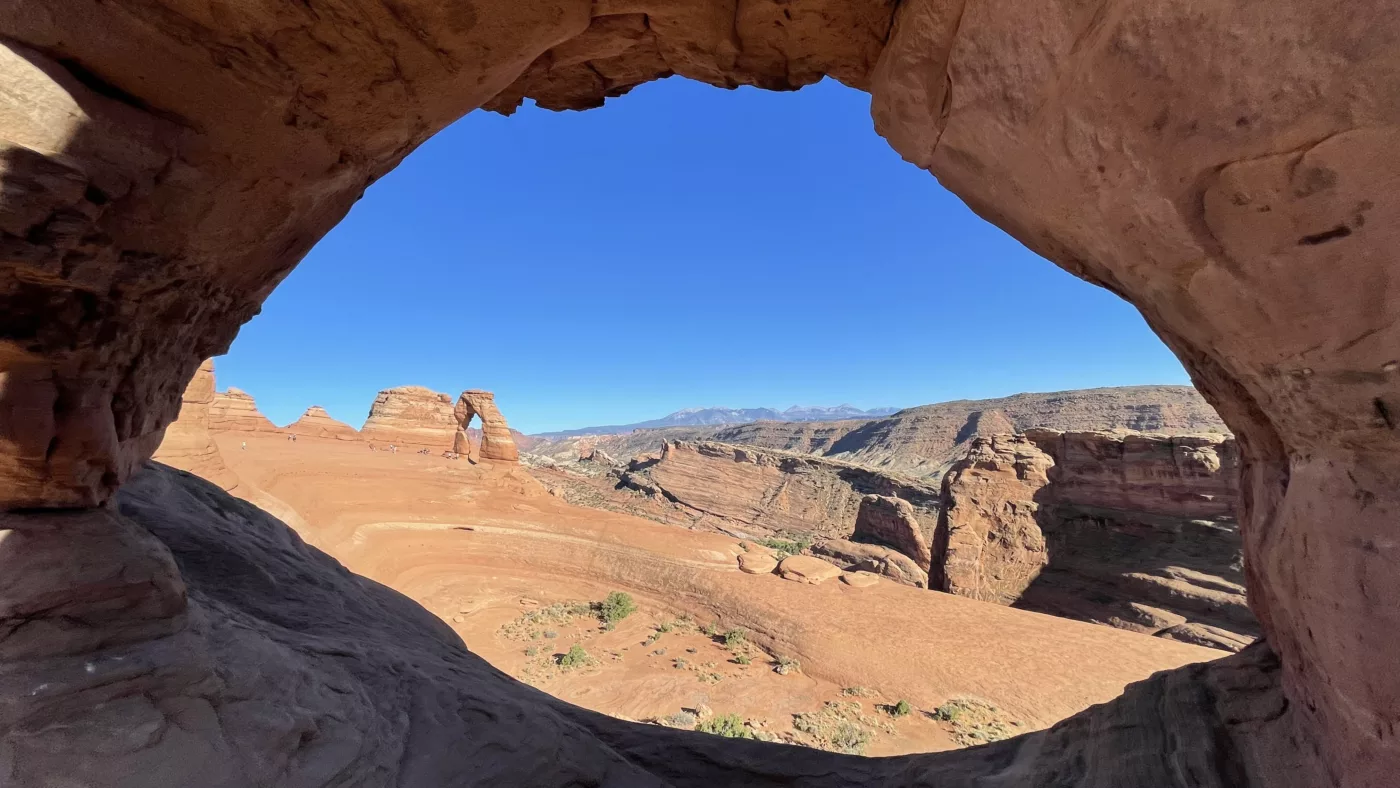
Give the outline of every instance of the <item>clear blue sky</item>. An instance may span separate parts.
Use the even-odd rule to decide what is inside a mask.
[[[284,425],[314,403],[358,428],[377,390],[414,383],[454,394],[467,387],[492,389],[512,426],[530,432],[645,420],[685,407],[825,405],[910,406],[945,400],[1097,386],[1189,382],[1181,366],[1127,303],[1056,268],[977,217],[926,173],[902,161],[872,129],[867,96],[829,81],[795,93],[731,92],[673,78],[644,86],[598,110],[558,114],[526,106],[511,118],[476,112],[434,137],[377,184],[283,283],[216,366],[220,389],[233,385],[251,392],[270,419]]]

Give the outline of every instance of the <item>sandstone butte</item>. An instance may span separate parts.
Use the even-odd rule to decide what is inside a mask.
[[[367,419],[360,431],[361,437],[372,443],[411,449],[427,448],[436,453],[454,450],[454,437],[458,424],[450,396],[419,386],[403,386],[380,391],[371,405]]]
[[[236,475],[227,467],[210,431],[210,408],[216,397],[216,386],[213,360],[206,360],[198,369],[183,393],[178,418],[167,427],[162,441],[152,458],[200,476],[226,490],[233,490],[239,484]]]
[[[0,13],[0,194],[0,377],[0,505],[5,514],[3,667],[17,689],[0,722],[13,780],[100,785],[328,784],[334,775],[375,784],[461,782],[487,773],[502,784],[970,785],[991,782],[1116,785],[1227,784],[1238,786],[1389,786],[1399,771],[1400,554],[1392,535],[1400,510],[1400,289],[1394,286],[1400,231],[1399,17],[1389,2],[1110,3],[1098,8],[871,0],[741,4],[549,0],[540,3],[224,4],[208,15],[169,0],[137,4],[18,0]],[[342,580],[268,521],[233,531],[219,519],[226,493],[145,468],[202,360],[223,351],[272,290],[372,184],[438,130],[477,107],[509,114],[527,98],[548,109],[585,109],[671,74],[719,85],[791,90],[829,76],[870,94],[873,126],[899,154],[1045,259],[1134,303],[1238,438],[1244,567],[1263,641],[1229,659],[1163,673],[1052,728],[973,750],[867,761],[604,720],[495,675],[409,602]],[[112,648],[140,658],[141,670],[96,681],[63,666],[106,668]],[[284,633],[337,609],[356,613],[313,644]],[[278,609],[235,566],[283,569]],[[410,679],[424,653],[455,661],[456,670]],[[270,711],[298,692],[301,722]],[[337,743],[297,755],[308,730]],[[237,716],[214,711],[237,697]]]
[[[286,427],[286,432],[299,436],[336,439],[341,440],[361,440],[361,435],[354,428],[333,418],[321,406],[311,406],[299,419]]]
[[[235,387],[230,387],[224,392],[216,392],[209,407],[209,429],[214,432],[229,432],[276,433],[282,431],[260,412],[253,397],[247,393]]]

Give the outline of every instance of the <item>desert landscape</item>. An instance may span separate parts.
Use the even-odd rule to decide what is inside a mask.
[[[1400,284],[1400,14],[1384,0],[1055,4],[921,0],[616,0],[308,2],[9,0],[0,18],[0,784],[33,787],[609,786],[1390,788],[1400,772]],[[850,357],[937,319],[942,332],[899,345],[884,369],[925,371],[992,330],[1022,362],[1115,326],[1061,330],[1081,306],[1033,289],[1006,300],[1003,283],[955,291],[912,275],[940,254],[949,279],[988,263],[944,241],[940,214],[965,209],[1019,249],[1117,298],[1168,352],[1229,434],[1183,392],[1103,421],[1046,424],[1041,414],[1077,412],[1071,401],[1020,400],[971,408],[947,402],[832,421],[671,424],[667,434],[517,437],[490,391],[389,387],[359,428],[315,409],[279,428],[246,392],[218,392],[207,360],[222,356],[354,205],[470,115],[507,128],[535,111],[595,110],[672,77],[748,95],[838,83],[858,100],[839,106],[949,201],[912,204],[876,185],[834,211],[799,178],[813,165],[839,158],[857,178],[875,161],[807,136],[803,120],[760,140],[743,117],[728,156],[698,165],[677,191],[613,192],[623,179],[652,185],[649,143],[692,131],[673,109],[628,151],[633,172],[575,171],[589,188],[560,197],[478,157],[400,205],[371,261],[323,288],[305,330],[333,334],[336,314],[382,329],[430,313],[453,320],[379,352],[385,360],[433,340],[464,363],[552,311],[571,320],[535,346],[569,341],[569,353],[656,358],[706,325],[754,328],[774,351],[851,337]],[[493,323],[473,310],[527,297],[479,282],[488,272],[548,262],[565,297],[593,279],[622,287],[639,271],[681,274],[613,312],[568,297]],[[421,310],[397,244],[506,203],[535,221],[509,230],[489,220],[455,242],[451,267],[416,285],[451,299]],[[590,162],[607,129],[581,140],[580,126],[493,139],[550,171]],[[754,277],[755,239],[726,237],[742,219],[782,230],[770,251],[810,239],[799,277]],[[797,163],[785,180],[751,181],[728,162],[749,146]],[[477,198],[417,232],[397,225],[455,193]],[[815,348],[811,381],[872,371]],[[697,289],[737,252],[753,253],[726,269],[739,295]],[[713,310],[709,323],[674,321],[671,306],[692,300]],[[647,254],[626,260],[580,246],[586,236]],[[786,321],[762,322],[763,298],[799,304]],[[753,357],[734,377],[765,377],[777,352]],[[545,234],[555,246],[522,259],[510,247]],[[862,210],[856,238],[827,232]],[[676,156],[697,157],[711,140],[696,135]],[[651,412],[578,421],[624,424]]]
[[[990,433],[1012,422],[967,405],[975,429],[958,432],[964,455],[942,479],[911,479],[840,460],[733,444],[663,440],[661,452],[609,462],[591,441],[573,464],[516,452],[515,441],[559,453],[548,441],[515,434],[488,392],[468,391],[460,399],[412,385],[380,392],[360,429],[332,420],[317,406],[283,429],[263,417],[250,394],[215,390],[213,363],[204,364],[185,394],[183,408],[154,457],[234,493],[287,523],[309,545],[423,605],[495,667],[564,701],[624,719],[862,755],[889,755],[970,747],[1046,727],[1159,670],[1211,659],[1247,646],[1257,632],[1239,584],[1235,467],[1230,438],[1223,432],[1195,438],[1131,432],[1115,426],[1124,414],[1157,409],[1162,390],[1071,392],[1046,398],[1083,406],[1041,409],[1035,423],[1102,423],[1113,433]],[[888,439],[900,456],[952,450],[927,437]],[[561,477],[598,493],[593,506],[576,504]],[[1151,422],[1158,429],[1200,427],[1195,413]],[[801,425],[775,422],[761,424],[768,435]],[[1033,513],[1040,506],[1053,513],[1042,532]],[[1205,410],[1186,390],[1166,395]],[[1112,668],[1082,670],[1098,660]]]

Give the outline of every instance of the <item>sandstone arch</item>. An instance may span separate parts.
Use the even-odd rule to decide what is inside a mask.
[[[467,390],[460,395],[454,409],[459,425],[454,442],[454,451],[464,456],[471,452],[466,432],[474,416],[481,419],[481,441],[478,455],[482,459],[510,462],[519,462],[519,452],[505,419],[495,404],[493,393],[482,390]]]
[[[828,74],[871,93],[876,128],[909,161],[932,172],[980,214],[1059,265],[1132,301],[1180,358],[1240,439],[1249,595],[1273,652],[1159,678],[1042,736],[981,752],[864,763],[805,754],[800,762],[769,750],[628,727],[491,685],[568,753],[553,773],[621,783],[777,780],[801,773],[822,781],[965,784],[1022,754],[1018,775],[1072,752],[1099,784],[1149,784],[1171,772],[1203,784],[1383,786],[1399,768],[1400,678],[1391,668],[1400,643],[1400,558],[1393,533],[1400,511],[1400,299],[1395,252],[1400,234],[1400,19],[1389,2],[1311,0],[1074,4],[917,0],[594,0],[263,4],[14,0],[0,10],[0,495],[6,527],[26,537],[4,541],[3,611],[28,627],[59,598],[81,609],[104,565],[142,566],[127,607],[84,619],[121,635],[11,644],[3,659],[79,654],[103,643],[180,641],[214,661],[208,625],[236,612],[237,600],[211,597],[210,568],[189,557],[193,624],[168,550],[128,518],[139,515],[173,544],[184,538],[142,500],[179,490],[163,479],[144,482],[119,512],[104,504],[155,449],[200,361],[221,352],[269,292],[368,185],[444,124],[481,105],[505,110],[527,95],[550,107],[590,107],[645,80],[676,74],[724,86],[799,87]],[[1095,719],[1169,707],[1203,750],[1162,755],[1153,774],[1130,771],[1118,754],[1158,743],[1159,726],[1093,728]],[[195,662],[152,650],[148,657],[197,683]],[[78,561],[77,545],[105,547],[101,563]],[[170,510],[208,517],[190,502]]]

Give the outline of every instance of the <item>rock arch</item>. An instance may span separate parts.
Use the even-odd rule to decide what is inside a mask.
[[[474,416],[481,419],[481,441],[478,455],[482,459],[510,462],[519,462],[519,452],[506,421],[496,405],[493,392],[481,390],[466,390],[460,396],[453,410],[459,423],[453,450],[464,457],[471,452],[466,432]]]
[[[1011,0],[592,0],[263,4],[17,0],[0,9],[0,502],[6,530],[1,611],[33,634],[35,614],[66,598],[64,621],[110,622],[117,613],[75,618],[105,566],[141,566],[115,637],[5,638],[4,660],[84,653],[105,644],[175,637],[205,655],[211,608],[230,616],[233,602],[208,596],[221,580],[196,559],[177,570],[168,550],[134,522],[154,528],[179,556],[192,540],[140,502],[165,488],[148,471],[120,503],[101,508],[154,451],[200,361],[221,352],[278,282],[374,181],[445,124],[480,106],[506,111],[526,96],[557,109],[593,106],[644,81],[675,74],[727,87],[796,88],[828,75],[871,93],[875,127],[907,160],[930,171],[981,215],[1060,266],[1135,303],[1240,438],[1249,596],[1273,652],[1160,677],[1049,732],[985,751],[861,763],[627,727],[490,683],[490,688],[539,725],[531,730],[556,772],[597,782],[828,781],[963,785],[1016,759],[1021,776],[1072,752],[1097,784],[1166,784],[1169,772],[1201,784],[1383,786],[1400,767],[1400,677],[1391,667],[1400,647],[1400,548],[1393,534],[1400,517],[1400,196],[1400,17],[1382,0],[1028,4]],[[1095,728],[1093,722],[1141,708],[1184,715],[1172,736],[1151,725]],[[1115,754],[1153,745],[1160,733],[1162,758],[1131,768]],[[408,769],[453,773],[420,746]],[[182,572],[202,613],[185,619]],[[1168,752],[1189,728],[1202,750]],[[101,562],[79,561],[78,550],[100,546]],[[27,718],[2,718],[7,737]],[[195,517],[194,500],[168,505]]]

